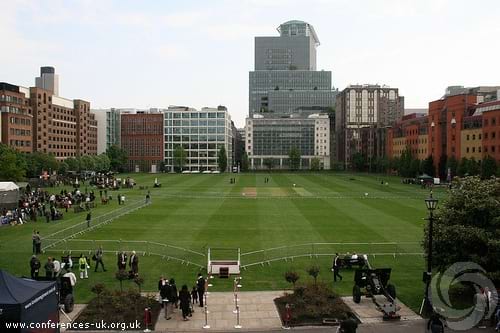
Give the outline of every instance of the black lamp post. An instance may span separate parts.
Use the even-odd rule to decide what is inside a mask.
[[[425,199],[425,203],[427,208],[429,212],[429,216],[428,218],[429,222],[428,239],[428,244],[427,267],[427,272],[424,273],[424,280],[426,284],[425,296],[423,309],[427,315],[432,314],[433,310],[432,304],[429,293],[430,286],[432,275],[432,262],[433,228],[434,217],[433,213],[436,208],[438,204],[438,200],[432,197],[432,190],[429,197],[430,198]]]

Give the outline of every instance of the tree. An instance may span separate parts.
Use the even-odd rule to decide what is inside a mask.
[[[58,170],[58,174],[64,175],[68,172],[69,168],[68,164],[64,161],[60,161],[62,162],[59,162]]]
[[[422,166],[422,172],[430,176],[434,177],[435,173],[434,162],[433,157],[434,156],[430,155],[423,161]]]
[[[107,172],[110,170],[111,162],[107,154],[101,154],[97,156],[93,156],[93,158],[95,162],[95,170],[92,171],[103,172]]]
[[[116,145],[112,145],[107,149],[106,154],[108,157],[110,161],[110,167],[112,171],[114,171],[123,172],[125,169],[126,164],[127,166],[128,156],[127,152],[123,149]]]
[[[403,177],[409,178],[415,176],[412,172],[412,163],[413,159],[411,149],[408,145],[403,151],[400,158],[399,169],[399,175]]]
[[[478,177],[466,177],[458,180],[457,184],[450,193],[449,197],[441,204],[441,208],[437,212],[434,222],[433,245],[433,266],[442,271],[457,262],[473,262],[483,267],[491,277],[497,280],[500,276],[500,267],[498,259],[500,252],[500,234],[498,230],[500,222],[500,181],[496,179],[482,180]],[[424,247],[427,251],[428,228],[426,226],[424,238]]]
[[[311,170],[317,171],[320,170],[321,164],[321,162],[319,158],[317,157],[315,157],[311,159],[311,167],[310,165]]]
[[[287,271],[285,274],[285,280],[288,282],[293,284],[293,288],[295,289],[295,285],[297,281],[298,281],[300,277],[298,273],[294,271]]]
[[[138,286],[139,292],[140,294],[141,292],[141,287],[144,283],[144,279],[142,277],[138,276],[137,275],[134,279],[134,283]]]
[[[457,174],[458,167],[459,163],[455,156],[452,156],[448,159],[447,164],[447,168],[446,166],[447,171],[447,173],[449,169],[452,178],[456,176]]]
[[[226,150],[224,146],[222,146],[219,151],[218,154],[218,161],[219,171],[221,172],[225,172],[227,169],[227,157]]]
[[[245,172],[249,170],[249,159],[247,154],[245,151],[242,156],[241,167],[241,171]]]
[[[105,285],[101,283],[97,283],[91,288],[91,292],[96,294],[97,298],[97,307],[100,308],[101,304],[100,299],[105,290]]]
[[[421,161],[418,159],[414,159],[411,161],[410,168],[410,177],[414,177],[418,176],[419,173],[420,175],[421,169]]]
[[[173,155],[175,168],[182,173],[184,165],[187,163],[187,154],[183,147],[180,145],[176,145]]]
[[[317,280],[320,270],[320,268],[316,265],[312,265],[307,271],[310,276],[313,277],[314,281],[314,285],[316,286],[317,284]]]
[[[361,152],[357,152],[352,155],[352,167],[357,171],[363,171],[365,167],[365,159]]]
[[[497,164],[495,159],[489,155],[488,155],[482,160],[481,167],[481,176],[484,180],[485,179],[489,178],[495,175],[497,171]]]
[[[297,170],[301,167],[300,166],[301,155],[299,151],[296,147],[292,147],[289,152],[289,154],[290,166],[291,170]]]
[[[80,161],[73,157],[69,157],[71,158],[67,158],[64,162],[68,165],[68,171],[73,171],[78,172],[80,169],[79,162]]]
[[[51,172],[53,171],[57,171],[59,166],[58,162],[53,154],[48,154],[40,152],[34,152],[34,153],[26,155],[26,172],[28,177],[37,177],[41,175],[43,171]]]
[[[377,158],[375,161],[375,171],[379,173],[386,173],[389,167],[390,163],[389,159],[386,157],[380,157],[382,158]]]
[[[468,170],[469,160],[465,157],[463,157],[460,161],[460,162],[457,168],[457,172],[458,176],[463,177],[467,175],[468,175]]]
[[[123,282],[124,280],[128,280],[128,273],[123,269],[118,270],[115,275],[116,279],[120,282],[120,290],[123,294]]]
[[[269,170],[273,169],[275,162],[273,158],[267,158],[265,159],[264,159],[263,163]]]
[[[6,145],[0,143],[0,180],[11,181],[18,181],[22,180],[25,176],[25,170],[26,166],[23,158],[21,153]]]
[[[475,176],[480,174],[481,168],[479,162],[473,157],[470,159],[469,159],[467,167],[467,172],[469,175],[470,176]]]
[[[440,157],[438,165],[438,177],[442,179],[446,179],[447,174],[447,170],[446,168],[448,159],[446,154],[442,154]]]

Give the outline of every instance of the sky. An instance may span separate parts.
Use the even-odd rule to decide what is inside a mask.
[[[2,0],[0,14],[0,81],[25,86],[33,86],[41,65],[55,66],[60,78],[60,97],[87,99],[93,108],[128,107],[143,108],[182,105],[196,107],[226,105],[237,127],[243,126],[248,110],[248,72],[253,69],[254,36],[278,36],[276,29],[281,23],[294,19],[306,21],[314,26],[321,43],[317,51],[318,69],[331,70],[333,86],[341,90],[350,84],[383,84],[399,88],[407,108],[426,108],[429,101],[440,99],[448,85],[500,85],[500,0],[467,1],[463,0],[203,0],[153,0],[149,1],[103,0]]]

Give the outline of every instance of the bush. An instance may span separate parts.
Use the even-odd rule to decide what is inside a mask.
[[[300,324],[321,325],[324,318],[334,318],[339,320],[343,320],[353,316],[350,310],[338,296],[324,283],[318,283],[314,285],[306,285],[297,287],[292,294],[288,294],[282,297],[274,299],[281,317],[283,318],[286,312],[285,308],[286,304],[290,304],[292,308],[291,314],[292,316],[291,324],[296,325]]]
[[[295,285],[297,281],[298,281],[300,277],[298,273],[294,271],[288,271],[285,273],[285,277],[286,281],[293,284],[293,288],[295,289]]]
[[[129,290],[124,292],[118,291],[110,291],[103,289],[98,305],[97,299],[93,299],[82,312],[75,321],[75,323],[101,323],[101,321],[108,323],[129,323],[138,320],[143,326],[143,321],[144,309],[147,307],[151,308],[153,322],[155,322],[160,311],[160,305],[153,297],[142,297],[137,290]]]
[[[317,284],[317,278],[319,274],[320,270],[319,266],[315,265],[312,265],[307,271],[308,275],[309,274],[312,278],[313,276],[314,282],[315,287]]]

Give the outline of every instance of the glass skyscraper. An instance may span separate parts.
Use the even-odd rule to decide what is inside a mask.
[[[320,43],[313,26],[303,21],[288,21],[278,27],[279,37],[255,37],[255,70],[249,73],[249,117],[246,121],[245,149],[249,157],[252,168],[260,168],[264,166],[264,161],[268,159],[274,160],[273,164],[280,168],[287,168],[289,152],[295,147],[302,155],[301,167],[308,168],[313,158],[319,158],[321,166],[326,169],[330,167],[330,134],[329,115],[324,112],[334,107],[336,94],[332,87],[331,71],[316,71],[316,49]]]

